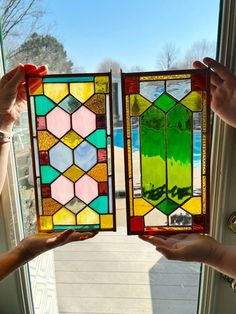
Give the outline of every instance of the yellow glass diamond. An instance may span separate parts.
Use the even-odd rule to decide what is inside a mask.
[[[68,146],[73,149],[74,148],[80,144],[83,140],[84,139],[80,137],[77,133],[72,130],[68,132],[61,140],[62,142]]]
[[[78,167],[74,165],[72,165],[69,169],[64,172],[64,176],[65,176],[74,182],[76,182],[84,173],[85,172]]]

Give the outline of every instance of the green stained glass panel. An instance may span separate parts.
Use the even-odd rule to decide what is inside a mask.
[[[32,148],[34,160],[34,172],[37,183],[35,190],[38,227],[39,232],[48,232],[65,230],[69,228],[79,231],[90,231],[94,230],[105,231],[116,231],[114,176],[114,151],[111,140],[113,125],[111,94],[112,96],[111,79],[111,72],[101,74],[78,74],[48,75],[40,77],[29,76],[25,79],[29,97],[28,101]],[[32,88],[32,83],[39,82],[40,88]],[[100,188],[109,181],[109,189]],[[93,99],[93,107],[88,104]],[[105,157],[101,159],[102,150]],[[34,130],[37,121],[37,132]],[[101,112],[101,98],[103,110]]]
[[[209,103],[210,97],[210,72],[208,68],[203,70],[194,70],[134,73],[130,74],[122,73],[123,111],[126,174],[127,214],[127,220],[128,234],[137,234],[141,233],[162,234],[185,232],[208,232],[209,228],[209,157],[210,117]]]
[[[179,104],[171,110],[167,115],[167,156],[168,178],[168,197],[177,203],[180,204],[187,199],[191,197],[192,193],[192,172],[191,174],[192,165],[192,113],[186,108],[183,105]]]
[[[141,131],[141,147],[142,173],[142,177],[143,195],[144,199],[148,200],[154,206],[158,203],[165,197],[166,185],[166,174],[165,151],[165,117],[163,112],[157,108],[152,107],[143,114],[141,118],[141,123],[140,127]],[[156,167],[152,167],[155,163]]]

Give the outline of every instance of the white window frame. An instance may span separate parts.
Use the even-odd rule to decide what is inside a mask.
[[[229,208],[227,187],[229,186],[231,178],[232,164],[233,144],[236,143],[236,130],[228,126],[217,117],[214,118],[214,128],[212,142],[212,155],[211,172],[213,175],[211,177],[211,235],[220,241],[224,241],[223,235],[226,230],[226,226],[222,223],[230,210],[235,212],[235,208]],[[9,249],[23,237],[23,233],[22,218],[19,199],[13,150],[11,150],[7,177],[2,195],[0,199],[0,246],[1,252]],[[0,304],[1,310],[5,313],[15,313],[34,314],[34,309],[33,305],[28,266],[26,265],[0,283]],[[219,60],[226,65],[233,71],[236,72],[236,1],[232,0],[221,0],[221,8],[219,46]],[[218,294],[217,285],[220,279],[219,274],[207,266],[203,266],[200,294],[199,308],[198,313],[202,314],[217,313],[216,308],[217,304],[216,295]],[[9,218],[14,221],[15,230],[9,230]],[[2,55],[0,51],[0,74],[3,74],[3,68]],[[9,240],[14,231],[14,243]]]
[[[210,235],[220,242],[230,244],[232,236],[227,226],[227,219],[232,212],[236,211],[236,204],[230,204],[230,193],[236,193],[235,185],[232,185],[232,178],[236,175],[235,170],[236,136],[236,130],[226,124],[215,115],[214,121],[211,158],[211,228]],[[207,266],[203,266],[202,279],[200,293],[199,314],[219,313],[219,303],[224,303],[225,313],[230,313],[226,310],[228,305],[232,309],[236,303],[232,304],[232,292],[226,282],[225,283],[218,272]],[[236,2],[233,0],[221,0],[220,21],[218,40],[218,60],[229,68],[232,72],[236,74]],[[222,294],[222,284],[224,287],[224,297]],[[226,298],[229,297],[228,303]]]

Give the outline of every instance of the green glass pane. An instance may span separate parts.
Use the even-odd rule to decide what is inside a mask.
[[[94,81],[94,77],[92,76],[85,77],[87,76],[83,77],[49,77],[43,78],[43,83],[58,83],[65,82],[63,83],[70,82],[90,82]]]
[[[104,214],[108,213],[108,197],[106,196],[99,196],[99,197],[94,200],[94,201],[89,204],[89,206],[100,214]]]
[[[48,184],[52,182],[58,177],[60,176],[60,173],[56,170],[50,166],[46,165],[45,166],[41,166],[40,168],[41,172],[41,179],[43,184]]]
[[[143,197],[150,202],[154,206],[159,203],[162,199],[166,197],[166,182],[165,141],[165,116],[163,112],[157,108],[152,107],[145,112],[141,118],[140,128],[141,132],[141,138],[140,136],[141,146],[141,152],[142,174],[142,187]]]
[[[154,103],[154,104],[165,112],[169,111],[176,103],[177,101],[173,98],[167,94],[165,93],[161,95]]]
[[[106,148],[106,130],[104,129],[97,129],[97,130],[87,137],[86,140],[88,141],[96,147],[99,148]]]
[[[192,194],[192,124],[192,113],[186,108],[183,105],[179,104],[171,110],[167,115],[167,158],[168,180],[168,197],[176,202],[176,203],[181,204],[185,200],[189,198]]]
[[[170,214],[176,209],[180,206],[179,205],[169,199],[166,199],[160,203],[157,207],[157,208],[165,214],[169,215]]]
[[[55,105],[51,100],[44,96],[35,96],[35,100],[36,114],[39,115],[45,115],[55,107]]]
[[[64,100],[60,102],[59,107],[60,107],[66,111],[66,112],[71,113],[72,113],[81,106],[81,104],[78,100],[73,97],[74,96],[68,95],[70,96],[67,96]]]

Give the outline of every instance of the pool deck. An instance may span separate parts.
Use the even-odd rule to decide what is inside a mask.
[[[124,199],[119,199],[117,203],[117,220],[119,227],[116,233],[110,232],[98,234],[95,238],[82,242],[75,242],[59,248],[55,249],[55,267],[59,313],[68,314],[141,314],[174,314],[196,314],[197,308],[199,276],[200,266],[195,263],[184,263],[167,260],[150,245],[142,241],[135,236],[127,236],[125,224],[125,206]]]

